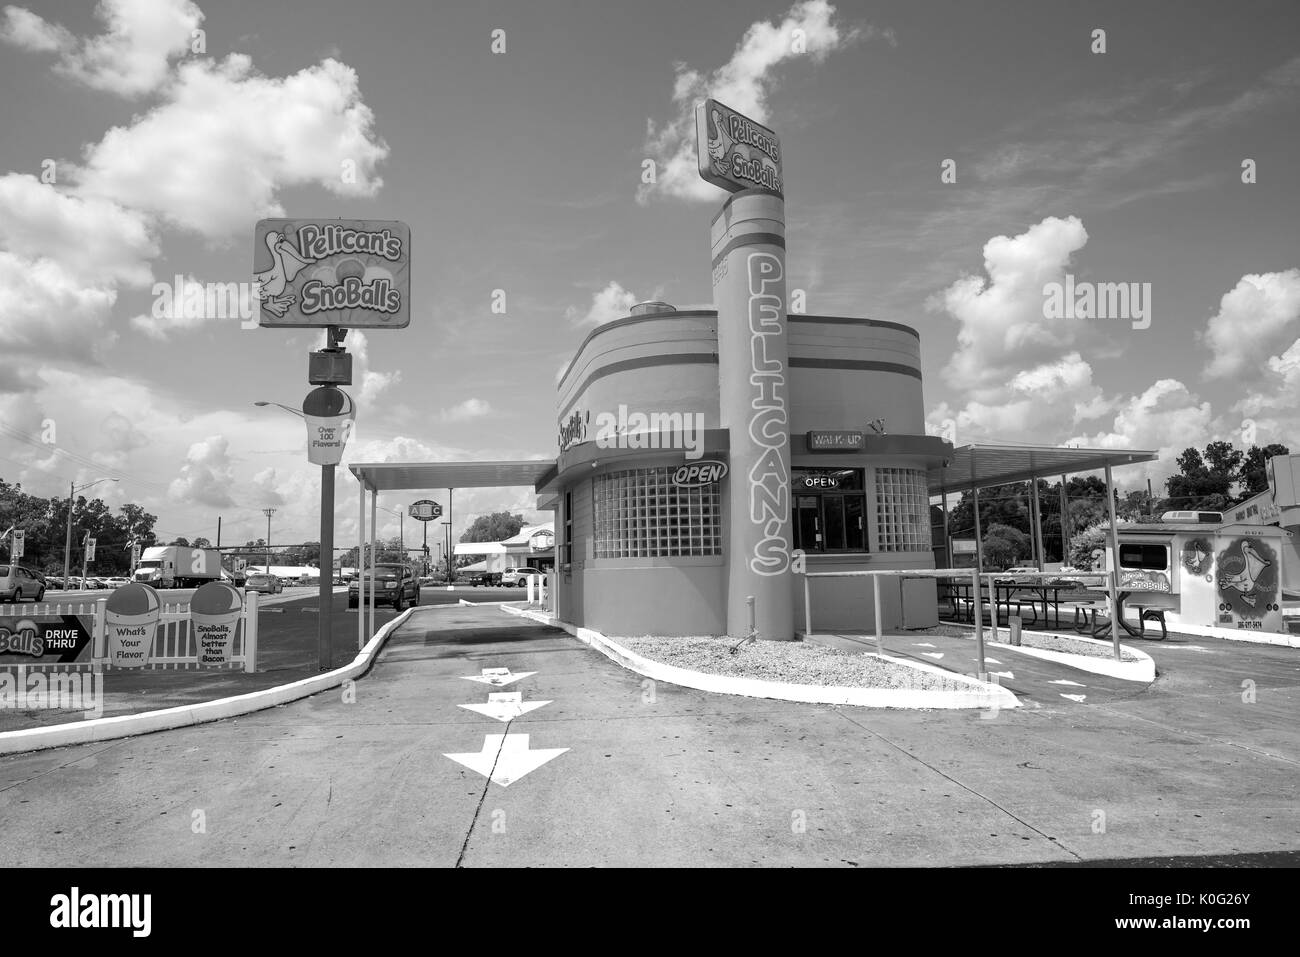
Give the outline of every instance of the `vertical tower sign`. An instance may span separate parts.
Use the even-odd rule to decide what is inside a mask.
[[[779,142],[774,133],[710,99],[697,108],[697,146],[702,177],[733,192],[712,222],[711,239],[714,299],[718,314],[720,424],[730,432],[730,472],[727,608],[727,633],[741,636],[749,631],[748,597],[755,598],[755,626],[761,638],[783,640],[793,638],[794,620],[791,574],[790,481],[787,332],[785,266],[785,224]]]

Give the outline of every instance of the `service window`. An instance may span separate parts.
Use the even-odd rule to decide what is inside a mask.
[[[792,504],[792,523],[796,547],[806,552],[867,552],[866,503],[862,469],[793,468],[791,472]]]
[[[1166,570],[1168,566],[1168,548],[1162,544],[1151,544],[1121,543],[1119,547],[1119,563],[1121,568],[1157,570]]]

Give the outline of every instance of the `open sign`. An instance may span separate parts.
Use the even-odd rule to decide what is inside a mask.
[[[715,460],[704,460],[699,462],[685,464],[677,468],[673,473],[672,480],[674,485],[688,487],[698,487],[716,483],[726,476],[728,469],[727,463]]]

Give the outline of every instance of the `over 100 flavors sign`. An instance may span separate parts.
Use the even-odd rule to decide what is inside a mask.
[[[310,219],[267,219],[257,222],[254,240],[254,293],[259,301],[259,321],[262,326],[305,327],[339,326],[346,328],[405,328],[410,323],[410,229],[401,221]]]

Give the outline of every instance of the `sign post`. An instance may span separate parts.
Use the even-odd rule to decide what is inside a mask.
[[[335,476],[355,415],[353,400],[336,386],[352,384],[352,362],[343,344],[348,329],[405,329],[410,323],[411,234],[409,226],[401,221],[320,218],[262,219],[255,225],[253,273],[261,327],[316,327],[326,329],[325,348],[309,353],[309,384],[319,386],[304,402],[303,412],[308,428],[309,461],[321,466],[321,543],[318,648],[320,670],[328,670],[332,663],[333,534]],[[359,554],[360,572],[365,568],[364,551]]]
[[[332,617],[334,566],[333,546],[335,487],[335,468],[340,461],[355,418],[355,405],[348,394],[332,386],[321,386],[308,394],[303,404],[303,416],[308,430],[308,453],[310,463],[321,465],[320,572],[318,587],[318,667],[322,672],[332,668]]]
[[[789,393],[783,180],[780,141],[774,132],[710,98],[696,106],[698,170],[702,178],[731,192],[711,225],[712,281],[718,316],[720,424],[730,432],[729,540],[728,545],[727,634],[741,637],[749,632],[749,596],[755,596],[755,625],[759,638],[790,641],[795,634],[791,574]]]
[[[442,508],[440,504],[429,500],[421,500],[409,505],[408,513],[415,519],[421,521],[423,528],[423,546],[422,555],[425,575],[429,575],[429,549],[427,539],[427,531],[429,522],[441,517],[442,513]]]
[[[83,563],[81,579],[81,583],[83,590],[84,587],[87,569],[87,565],[94,560],[96,540],[87,533],[84,540],[83,547]]]
[[[14,529],[12,533],[10,553],[10,557],[13,562],[17,562],[25,554],[25,530]]]

